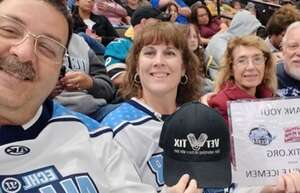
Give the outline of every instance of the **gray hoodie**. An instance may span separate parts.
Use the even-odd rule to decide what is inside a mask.
[[[243,10],[235,14],[228,29],[224,32],[218,33],[212,37],[207,46],[205,50],[205,54],[207,57],[212,56],[213,60],[212,64],[208,67],[209,69],[210,75],[212,79],[215,79],[216,75],[217,70],[218,71],[221,60],[225,51],[227,47],[227,44],[233,37],[249,35],[255,32],[261,25],[261,24],[257,18],[252,14],[249,11]]]
[[[100,106],[104,105],[109,102],[113,99],[115,90],[109,77],[107,74],[106,69],[104,65],[104,61],[100,61],[96,55],[90,48],[83,38],[77,34],[73,34],[68,48],[69,58],[65,58],[65,65],[68,71],[82,71],[90,75],[93,79],[93,86],[89,90],[74,92],[63,91],[60,95],[55,98],[63,105],[75,111],[82,112],[80,113],[90,114],[98,110]]]

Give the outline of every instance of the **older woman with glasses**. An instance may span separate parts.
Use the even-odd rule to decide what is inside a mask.
[[[216,108],[223,116],[228,123],[227,106],[227,101],[231,100],[265,98],[274,96],[277,88],[277,81],[275,71],[275,65],[270,50],[262,39],[256,36],[245,36],[232,39],[229,43],[223,58],[222,66],[219,72],[216,82],[216,89],[215,87],[216,94],[209,99],[208,103],[211,107]],[[245,187],[239,186],[239,184],[235,184],[231,186],[231,192],[236,193],[247,193],[251,192],[260,193],[281,193],[291,192],[296,193],[300,192],[300,171],[294,171],[294,172],[287,174],[278,177],[276,184],[267,186]],[[234,166],[234,159],[232,159],[233,163]]]
[[[263,40],[259,37],[249,35],[251,36],[238,37],[231,40],[224,55],[222,65],[216,80],[215,89],[216,94],[210,98],[208,102],[209,106],[217,109],[222,115],[226,121],[228,121],[227,108],[227,101],[231,100],[244,99],[266,98],[274,96],[277,88],[277,82],[274,62],[270,51]]]

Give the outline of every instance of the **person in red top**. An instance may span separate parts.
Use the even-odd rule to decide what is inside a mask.
[[[253,36],[246,36],[234,38],[229,42],[228,46],[223,58],[222,66],[219,72],[216,82],[216,94],[208,99],[208,105],[218,110],[223,116],[228,124],[227,105],[227,101],[242,99],[251,99],[271,97],[275,95],[277,84],[274,61],[271,55],[270,50],[261,38],[251,35]],[[256,192],[259,193],[284,193],[291,192],[296,193],[300,192],[300,172],[297,171],[277,177],[278,179],[275,185],[251,187],[243,187],[235,183],[231,192],[236,193]],[[234,163],[234,158],[231,159]]]
[[[210,97],[208,101],[209,106],[218,110],[224,118],[228,124],[227,101],[242,99],[247,99],[266,98],[274,96],[277,88],[277,82],[275,70],[275,64],[270,51],[263,39],[253,35],[248,36],[233,38],[229,43],[223,58],[223,64],[216,79],[215,88],[215,95]]]

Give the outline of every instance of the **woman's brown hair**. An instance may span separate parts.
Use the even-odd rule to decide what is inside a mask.
[[[179,84],[176,99],[177,105],[181,105],[186,102],[200,98],[200,89],[201,85],[199,76],[197,76],[198,60],[192,51],[188,48],[188,44],[184,35],[182,31],[179,26],[170,22],[159,22],[159,23],[147,25],[145,27],[142,31],[135,36],[133,45],[126,60],[126,63],[128,67],[126,73],[124,83],[121,85],[120,90],[121,96],[125,99],[129,99],[133,97],[142,98],[142,88],[141,84],[134,81],[134,77],[137,71],[138,64],[140,53],[143,47],[151,44],[156,45],[161,44],[172,45],[176,48],[180,50],[183,61],[183,64],[189,81],[185,84]]]

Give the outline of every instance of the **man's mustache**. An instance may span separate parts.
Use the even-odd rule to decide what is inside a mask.
[[[36,77],[36,73],[33,67],[32,62],[20,62],[17,57],[13,55],[11,55],[4,57],[0,57],[0,70],[1,70],[10,74],[17,76],[17,78],[24,80],[28,80],[31,81],[35,79]]]

